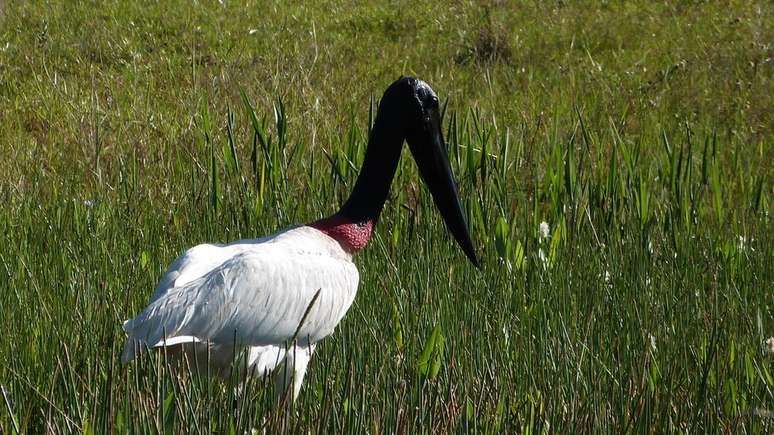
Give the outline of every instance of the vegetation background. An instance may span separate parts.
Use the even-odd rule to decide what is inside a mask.
[[[303,2],[68,2],[0,2],[0,349],[0,432],[245,432],[549,432],[767,432],[774,426],[774,342],[774,306],[771,213],[774,116],[774,3],[764,1],[690,2],[479,1]],[[117,358],[124,339],[119,325],[143,307],[163,271],[182,250],[198,243],[254,237],[334,212],[357,175],[376,101],[385,87],[400,75],[417,75],[430,83],[446,103],[445,133],[483,268],[474,270],[449,239],[409,158],[404,157],[375,240],[357,259],[362,281],[356,302],[336,332],[317,349],[298,403],[276,408],[259,379],[240,389],[198,377],[170,377],[161,357],[122,367]]]

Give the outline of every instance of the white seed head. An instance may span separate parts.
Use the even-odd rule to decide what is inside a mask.
[[[549,225],[546,221],[542,221],[539,225],[539,235],[541,239],[545,239],[549,238],[550,234],[550,229]]]
[[[764,353],[770,355],[774,355],[774,337],[769,337],[771,338],[766,339],[763,344],[763,349]]]

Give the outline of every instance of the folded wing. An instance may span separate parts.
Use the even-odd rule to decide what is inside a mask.
[[[144,348],[185,341],[201,341],[242,346],[280,345],[293,338],[298,329],[298,341],[313,343],[331,334],[350,306],[357,290],[358,274],[354,264],[347,259],[328,255],[322,250],[309,249],[309,244],[300,248],[288,243],[266,243],[235,251],[234,255],[198,278],[156,294],[150,304],[135,318],[124,323],[128,338],[123,357],[124,362],[133,359],[138,351]],[[309,313],[300,328],[301,321],[309,306]],[[310,304],[319,289],[319,296],[310,308]]]

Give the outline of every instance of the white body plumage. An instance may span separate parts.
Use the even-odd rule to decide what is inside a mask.
[[[211,371],[228,377],[236,354],[245,349],[247,361],[240,361],[252,374],[267,375],[284,363],[287,369],[275,374],[275,382],[287,389],[292,378],[294,398],[298,395],[315,343],[332,333],[351,305],[356,294],[359,276],[350,256],[337,241],[315,228],[300,226],[282,231],[272,236],[253,240],[244,240],[225,245],[202,244],[188,250],[173,263],[162,278],[148,306],[136,317],[123,323],[128,337],[122,359],[127,362],[135,358],[144,348],[161,346],[186,348],[188,355],[208,362]],[[289,341],[295,338],[295,345],[287,352]],[[320,295],[309,307],[318,289]]]

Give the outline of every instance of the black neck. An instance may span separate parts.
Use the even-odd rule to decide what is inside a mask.
[[[364,161],[352,192],[338,214],[354,222],[360,223],[370,221],[376,222],[382,210],[398,165],[405,136],[402,129],[395,117],[384,116],[380,113],[377,118],[370,135]]]

